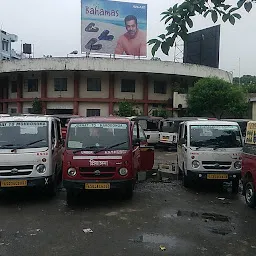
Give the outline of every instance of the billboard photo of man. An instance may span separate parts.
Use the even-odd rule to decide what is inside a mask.
[[[81,0],[81,45],[82,53],[109,54],[119,56],[132,56],[147,57],[147,4],[115,1],[105,0]]]
[[[116,48],[115,49],[115,54],[121,54],[139,56],[146,56],[146,50],[147,44],[146,35],[147,34],[140,30],[139,31],[137,19],[134,15],[129,15],[125,17],[124,21],[127,32],[119,37]]]

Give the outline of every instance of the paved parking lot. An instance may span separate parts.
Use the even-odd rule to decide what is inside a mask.
[[[221,188],[205,185],[188,190],[183,188],[180,181],[158,181],[154,175],[146,181],[137,184],[134,197],[131,201],[121,201],[116,195],[107,193],[90,193],[85,197],[81,197],[77,205],[71,208],[67,206],[65,201],[66,191],[60,187],[57,196],[51,200],[45,198],[39,193],[29,191],[1,194],[0,201],[0,256],[8,256],[39,255],[37,256],[64,255],[72,256],[81,255],[216,255],[256,255],[256,212],[245,205],[243,197],[239,195],[235,196],[229,193],[227,188]],[[156,161],[171,161],[177,156],[172,152],[156,152]]]

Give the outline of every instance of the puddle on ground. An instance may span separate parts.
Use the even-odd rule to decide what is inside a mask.
[[[225,222],[229,222],[230,220],[231,219],[227,216],[213,213],[202,213],[201,217],[204,219],[216,221]]]
[[[160,244],[164,244],[169,246],[167,247],[172,247],[176,245],[177,243],[177,239],[174,237],[166,236],[158,234],[144,234],[135,239],[131,239],[131,241],[139,243],[143,243]]]
[[[222,236],[230,234],[232,231],[231,229],[223,227],[217,227],[219,228],[215,227],[213,227],[209,229],[210,231],[211,232],[215,234],[224,235]]]
[[[218,221],[221,222],[230,222],[230,217],[227,217],[229,216],[213,213],[200,213],[192,211],[184,211],[178,210],[177,213],[173,214],[167,214],[163,217],[189,217],[196,218],[194,217],[200,218],[204,220]]]
[[[189,250],[190,252],[190,247],[194,245],[193,244],[187,241],[183,241],[183,240],[177,238],[177,237],[160,234],[148,233],[146,233],[139,236],[135,239],[131,239],[129,240],[135,243],[140,243],[150,248],[159,248],[159,246],[163,246],[168,250],[176,250],[176,248],[179,248],[179,251],[183,253],[184,255],[188,255]]]

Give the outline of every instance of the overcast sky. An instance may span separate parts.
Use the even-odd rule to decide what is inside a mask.
[[[80,50],[80,20],[80,0],[0,0],[0,28],[10,33],[18,34],[19,42],[14,44],[13,48],[20,50],[21,42],[34,44],[35,50],[35,57],[41,57],[44,55],[61,56],[65,56],[73,50]],[[232,71],[236,77],[239,73],[239,57],[240,59],[240,71],[241,75],[245,74],[256,75],[256,49],[255,45],[256,33],[256,4],[254,8],[249,14],[242,10],[242,19],[234,26],[228,23],[224,24],[221,23],[220,68],[228,71]],[[164,31],[164,24],[160,23],[160,13],[177,2],[183,2],[180,0],[139,0],[138,2],[148,4],[148,39],[154,38]],[[194,20],[194,26],[191,32],[196,30],[205,28],[213,25],[210,19],[205,19],[197,16]],[[168,60],[173,61],[174,57],[174,49],[171,49],[169,57],[164,55],[159,51],[156,55],[163,60]],[[228,1],[235,3],[235,0]],[[128,0],[128,2],[137,2]],[[152,56],[149,50],[150,57]]]

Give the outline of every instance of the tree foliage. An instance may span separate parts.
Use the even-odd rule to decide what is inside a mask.
[[[157,109],[156,109],[152,111],[152,115],[156,117],[159,117],[168,118],[169,114],[168,110],[161,108]]]
[[[168,55],[170,47],[172,47],[177,37],[181,38],[182,40],[186,40],[188,29],[193,27],[193,16],[200,15],[206,18],[209,14],[213,22],[216,23],[220,17],[224,23],[225,22],[229,21],[233,26],[237,19],[241,19],[241,14],[240,16],[239,11],[242,7],[248,12],[250,12],[256,0],[242,0],[236,1],[236,5],[227,4],[228,0],[184,0],[184,2],[180,4],[176,4],[172,7],[162,13],[162,17],[161,21],[165,21],[164,22],[166,26],[166,32],[158,36],[158,38],[149,40],[148,44],[153,46],[151,52],[154,57],[156,52],[160,47],[164,54]]]
[[[225,115],[229,115],[231,114],[236,117],[242,117],[248,107],[248,103],[246,101],[246,96],[242,88],[236,85],[234,85],[223,80],[218,78],[203,78],[198,81],[195,86],[190,89],[188,95],[188,108],[190,113],[196,116],[202,116],[211,114],[212,116],[217,118],[221,118]]]
[[[32,104],[32,114],[42,114],[42,102],[37,98],[35,98]]]
[[[134,116],[137,114],[134,108],[134,106],[131,102],[123,101],[121,102],[119,102],[119,106],[118,115],[123,117],[127,117]]]
[[[256,76],[246,75],[242,75],[244,76],[240,77],[240,84],[243,85],[255,84],[256,86]],[[233,79],[233,83],[235,84],[239,84],[239,77],[234,77]]]

